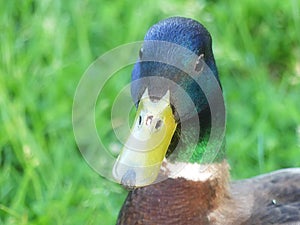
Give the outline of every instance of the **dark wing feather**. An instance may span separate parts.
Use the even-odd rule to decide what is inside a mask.
[[[247,190],[244,194],[252,194],[253,204],[251,211],[251,215],[249,219],[242,224],[247,225],[257,225],[280,224],[300,224],[300,169],[284,169],[271,173],[242,181],[234,182],[233,185],[235,190],[243,188]]]

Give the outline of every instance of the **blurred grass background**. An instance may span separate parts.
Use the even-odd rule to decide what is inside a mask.
[[[226,100],[228,116],[227,125],[227,151],[234,179],[243,178],[282,168],[300,166],[300,11],[300,2],[296,0],[282,1],[278,0],[268,1],[249,0],[237,1],[207,1],[203,0],[171,1],[148,0],[144,1],[100,1],[60,0],[22,1],[0,1],[0,58],[0,224],[113,224],[127,192],[120,187],[102,178],[93,171],[82,158],[75,143],[72,128],[72,105],[74,92],[82,75],[91,62],[107,51],[121,44],[141,40],[149,27],[161,19],[176,15],[191,17],[202,22],[212,34],[214,51],[220,74]],[[118,84],[110,86],[110,93],[118,93],[122,79]],[[106,94],[107,102],[113,101],[113,95]],[[109,121],[108,117],[100,119],[99,124]],[[123,75],[125,81],[130,77],[130,73]],[[111,141],[108,134],[107,141]]]

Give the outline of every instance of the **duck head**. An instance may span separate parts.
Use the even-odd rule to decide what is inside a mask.
[[[161,166],[164,160],[173,154],[185,161],[192,157],[193,153],[188,151],[194,141],[196,145],[203,141],[204,134],[208,132],[211,122],[210,99],[214,99],[215,93],[221,90],[218,73],[213,54],[211,36],[204,26],[195,20],[179,17],[173,17],[161,21],[150,28],[145,36],[143,45],[140,50],[139,57],[132,71],[131,96],[137,108],[136,116],[129,136],[113,168],[113,174],[117,181],[128,187],[138,187],[148,185],[156,181],[161,170]],[[185,153],[175,152],[177,146],[181,146]]]

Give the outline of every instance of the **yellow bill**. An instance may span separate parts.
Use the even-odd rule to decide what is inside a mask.
[[[161,165],[171,141],[173,135],[176,129],[176,124],[170,103],[170,95],[169,90],[159,101],[152,101],[149,96],[147,88],[140,101],[137,112],[131,132],[119,156],[118,157],[113,169],[113,174],[116,180],[125,186],[132,187],[136,187],[148,185],[154,182],[158,175]]]

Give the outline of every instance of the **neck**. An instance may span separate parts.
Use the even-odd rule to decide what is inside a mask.
[[[220,149],[219,146],[212,146],[210,138],[212,137],[215,138],[216,134],[211,134],[211,113],[208,107],[202,111],[198,115],[182,122],[182,123],[179,123],[174,134],[171,142],[166,156],[170,162],[186,162],[204,164],[202,163],[222,162],[225,158],[225,141]],[[200,127],[195,124],[195,118],[198,117]],[[183,122],[185,127],[188,127],[186,131],[182,131],[182,124]],[[195,139],[198,142],[195,147]],[[210,140],[210,146],[207,145]],[[219,139],[214,142],[218,143]]]
[[[219,184],[225,185],[221,188],[225,190],[229,179],[229,166],[226,160],[217,163],[203,164],[181,162],[177,162],[173,163],[165,159],[162,165],[161,169],[161,173],[170,178],[175,179],[179,178],[183,178],[189,181],[201,182],[217,180]]]

